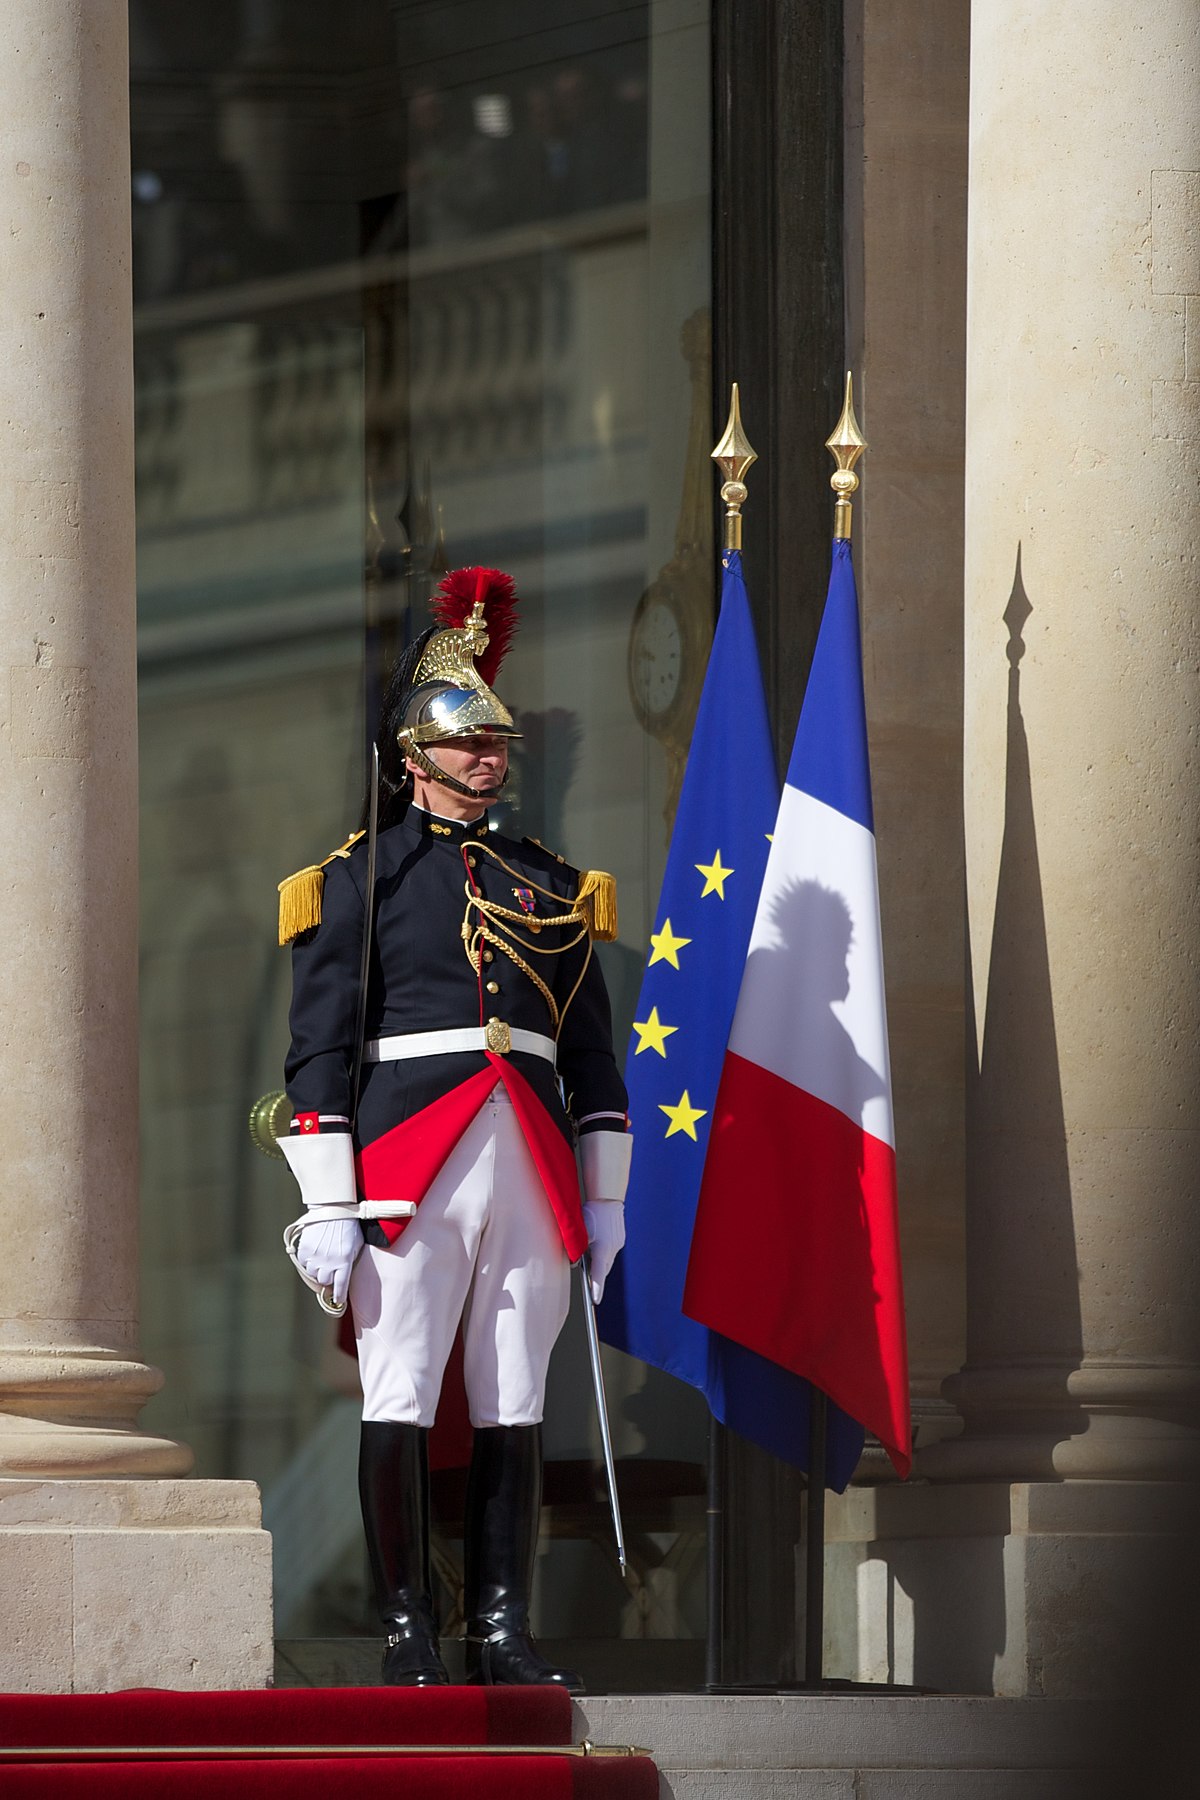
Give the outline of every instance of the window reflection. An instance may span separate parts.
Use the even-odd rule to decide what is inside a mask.
[[[711,613],[707,7],[695,0],[607,6],[594,0],[358,0],[216,0],[189,10],[131,0],[131,37],[143,834],[144,1348],[169,1376],[150,1418],[196,1447],[200,1472],[258,1479],[277,1544],[277,1631],[291,1642],[369,1631],[352,1481],[355,1376],[277,1248],[295,1200],[286,1171],[253,1152],[243,1125],[251,1100],[279,1082],[289,980],[287,958],[274,947],[275,883],[338,844],[356,822],[366,737],[381,675],[446,566],[481,561],[514,571],[525,617],[505,685],[524,732],[509,822],[620,880],[622,939],[604,951],[621,1042],[627,1032],[666,845],[666,814],[687,734],[686,706],[670,740],[639,724],[629,689],[630,628],[639,597],[667,565],[696,626],[686,680],[698,684]],[[619,1662],[623,1685],[699,1679],[678,1648],[703,1634],[695,1471],[704,1456],[705,1420],[697,1397],[617,1355],[608,1374],[619,1453],[641,1462],[644,1582],[631,1599],[589,1530],[586,1465],[596,1450],[579,1321],[571,1323],[552,1370],[546,1448],[562,1469],[538,1604],[546,1637],[647,1639],[646,1663]],[[375,1677],[352,1662],[324,1675]]]

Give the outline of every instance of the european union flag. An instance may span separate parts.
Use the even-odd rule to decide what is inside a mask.
[[[602,1339],[700,1389],[716,1419],[785,1460],[803,1468],[807,1463],[810,1387],[804,1379],[683,1315],[682,1298],[709,1130],[781,794],[739,552],[725,551],[720,614],[693,735],[625,1071],[635,1148],[626,1205],[626,1245],[608,1281],[598,1316]],[[862,1430],[831,1406],[827,1429],[828,1483],[841,1490],[861,1453]],[[755,1231],[753,1165],[747,1166],[744,1231]]]

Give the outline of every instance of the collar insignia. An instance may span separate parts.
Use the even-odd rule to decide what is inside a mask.
[[[476,821],[466,822],[440,819],[420,808],[413,808],[418,828],[424,833],[450,839],[458,837],[465,839],[485,838],[489,833],[490,827],[486,814]]]

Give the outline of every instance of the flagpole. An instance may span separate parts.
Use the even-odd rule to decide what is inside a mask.
[[[710,1415],[709,1424],[706,1508],[706,1591],[707,1601],[705,1687],[710,1692],[722,1689],[724,1674],[724,1565],[725,1428],[714,1415]]]
[[[724,1680],[724,1594],[725,1428],[715,1416],[710,1414],[706,1506],[706,1583],[707,1607],[705,1685],[710,1692],[722,1688]],[[749,495],[744,476],[757,457],[742,426],[738,383],[732,383],[730,408],[725,431],[710,455],[724,478],[720,491],[725,507],[722,538],[724,552],[742,550],[741,507]]]
[[[827,1475],[827,1397],[814,1386],[811,1391],[809,1441],[805,1519],[805,1639],[804,1682],[807,1687],[819,1687],[823,1681],[824,1575],[825,1547],[825,1498]]]
[[[855,465],[868,447],[854,412],[852,374],[847,370],[845,378],[844,402],[842,411],[832,433],[824,443],[838,465],[829,482],[836,496],[833,533],[835,541],[850,541],[852,526],[852,498],[859,485],[859,477],[855,471]]]
[[[742,523],[740,508],[749,495],[743,477],[758,457],[750,444],[742,425],[738,384],[736,380],[732,385],[730,410],[724,434],[711,453],[711,458],[725,477],[720,492],[726,507],[723,536],[723,549],[740,551],[742,547]]]
[[[827,1439],[828,1405],[826,1394],[813,1386],[811,1400],[805,1519],[805,1687],[818,1688],[823,1685],[825,1542],[825,1499],[827,1480]],[[854,467],[867,447],[854,412],[851,371],[846,371],[843,409],[826,445],[838,466],[829,481],[835,495],[834,542],[849,542],[852,529],[852,498],[860,483]]]

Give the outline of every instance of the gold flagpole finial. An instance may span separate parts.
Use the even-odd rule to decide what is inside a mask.
[[[862,434],[854,412],[852,390],[852,373],[846,372],[843,410],[825,446],[837,462],[837,469],[829,479],[836,496],[834,520],[834,540],[847,540],[851,538],[852,518],[852,497],[859,485],[859,476],[854,472],[856,463],[868,446]]]
[[[757,456],[744,432],[741,419],[738,385],[735,381],[732,386],[731,406],[725,432],[710,456],[724,476],[720,494],[726,505],[724,525],[724,549],[740,551],[742,546],[740,509],[749,494],[744,481],[745,474]]]

